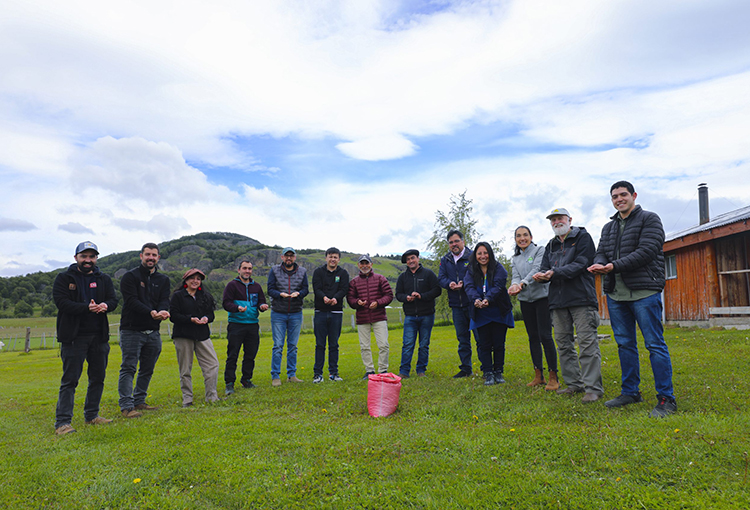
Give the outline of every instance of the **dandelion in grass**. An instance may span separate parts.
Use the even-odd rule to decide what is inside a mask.
[[[618,482],[622,481],[621,480],[620,476],[619,478],[618,476],[615,481]]]
[[[674,433],[679,433],[680,429],[679,428],[675,428],[677,429],[674,429]]]
[[[512,428],[511,427],[510,432],[515,432],[515,430],[516,429]]]
[[[141,478],[135,478],[133,481],[134,484],[137,484],[141,482]]]
[[[472,417],[475,421],[478,420],[478,416],[477,415],[473,415]]]
[[[324,407],[322,410],[323,413],[327,413],[327,411]]]

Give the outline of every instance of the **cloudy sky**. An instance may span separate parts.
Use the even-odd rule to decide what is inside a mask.
[[[697,184],[709,183],[712,216],[750,204],[750,3],[744,0],[610,1],[258,0],[128,2],[3,0],[0,27],[0,166],[3,193],[0,203],[0,276],[67,266],[79,241],[93,240],[105,255],[204,231],[233,231],[269,244],[377,253],[423,248],[432,231],[436,209],[446,209],[451,196],[466,190],[485,239],[504,240],[509,255],[515,225],[529,224],[539,243],[551,237],[544,216],[554,207],[568,207],[575,222],[597,235],[610,214],[609,184],[623,178],[635,183],[639,204],[660,214],[668,233],[697,224]]]

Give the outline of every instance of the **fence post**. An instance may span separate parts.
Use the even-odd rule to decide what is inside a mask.
[[[30,344],[31,328],[27,326],[26,330],[25,343],[25,352],[28,353],[30,352]]]
[[[356,322],[355,315],[352,315],[350,316],[351,320],[351,325],[352,329],[356,329]]]
[[[46,333],[44,332],[42,332],[42,343],[43,349],[46,349]]]
[[[399,313],[399,322],[403,324],[402,315],[402,309],[400,308],[398,309]]]

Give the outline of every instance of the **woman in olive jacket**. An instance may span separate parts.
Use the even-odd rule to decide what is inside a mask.
[[[175,290],[170,299],[170,319],[174,324],[172,337],[175,346],[179,368],[183,407],[193,406],[193,398],[191,373],[194,353],[203,374],[205,383],[205,398],[207,402],[218,401],[217,384],[219,369],[219,362],[211,340],[209,324],[214,320],[215,301],[209,292],[202,288],[202,282],[206,275],[197,268],[187,270],[183,276],[181,286]]]

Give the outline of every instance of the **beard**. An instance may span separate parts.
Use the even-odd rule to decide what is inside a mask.
[[[553,227],[554,234],[558,236],[562,236],[568,233],[571,228],[569,225],[561,225],[563,226]]]
[[[79,270],[83,273],[88,273],[92,272],[94,268],[94,264],[92,263],[78,263],[77,265]]]
[[[293,268],[294,264],[294,262],[290,261],[286,261],[285,260],[284,265],[287,269],[289,269]]]

